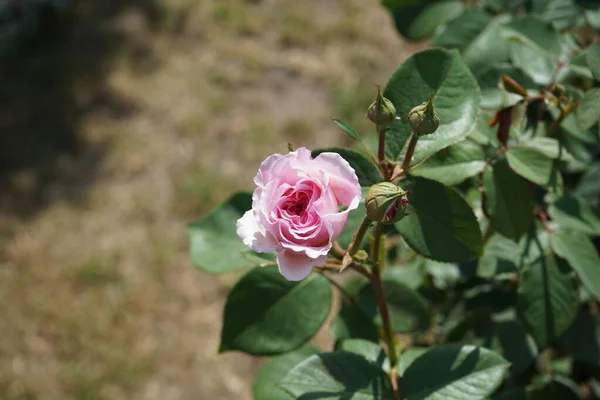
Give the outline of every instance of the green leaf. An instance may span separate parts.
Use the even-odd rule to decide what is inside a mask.
[[[590,69],[597,80],[600,80],[600,43],[595,43],[597,44],[592,45],[589,50],[587,56],[587,62]]]
[[[407,368],[417,359],[429,350],[429,348],[417,347],[413,347],[406,350],[401,353],[398,363],[398,375],[403,376]]]
[[[600,118],[600,88],[595,88],[586,92],[577,110],[577,118],[582,130],[586,131],[596,124]]]
[[[471,141],[466,140],[441,150],[435,154],[424,163],[416,168],[410,174],[426,178],[434,180],[449,186],[458,184],[470,177],[474,176],[482,171],[486,163],[484,153],[480,146]]]
[[[461,15],[465,7],[464,3],[461,1],[445,1],[431,4],[426,6],[420,14],[415,18],[408,31],[408,35],[411,39],[418,40],[429,38],[443,25]]]
[[[250,193],[243,193],[236,194],[205,217],[189,225],[187,229],[190,240],[190,255],[195,266],[204,271],[215,274],[229,272],[249,267],[251,264],[241,256],[249,250],[239,238],[236,232],[236,222],[251,206],[252,201]]]
[[[385,350],[377,343],[361,339],[349,339],[341,342],[336,351],[342,351],[352,353],[359,355],[380,368],[389,373],[390,367],[390,361],[386,354]]]
[[[360,154],[354,151],[341,148],[326,148],[312,151],[312,157],[314,158],[324,152],[331,152],[336,153],[346,160],[355,171],[361,186],[370,186],[381,181],[382,178],[376,166],[369,160]]]
[[[332,299],[332,293],[328,282],[322,275],[313,275],[301,282],[290,282],[280,275],[276,267],[253,268],[238,281],[228,296],[224,312],[224,321],[219,352],[238,350],[255,355],[272,355],[284,353],[295,349],[305,343],[318,331],[328,315]]]
[[[518,10],[519,7],[523,6],[526,0],[483,0],[482,3],[483,7],[492,11],[496,13],[509,13],[509,12],[513,13]]]
[[[580,12],[577,6],[573,0],[533,0],[532,8],[532,12],[537,14],[545,20],[552,23],[557,30],[563,30],[575,24]]]
[[[519,282],[517,304],[518,311],[541,350],[552,344],[569,326],[573,321],[577,313],[578,297],[572,279],[569,274],[562,272],[558,267],[552,255],[540,258],[524,269]]]
[[[513,172],[505,161],[498,161],[495,166],[487,169],[484,179],[485,183],[485,190],[486,206],[488,213],[491,217],[493,225],[498,232],[507,237],[516,241],[527,231],[533,218],[533,207],[532,196],[526,181]]]
[[[490,65],[507,61],[509,56],[509,42],[501,38],[502,25],[509,19],[505,16],[495,18],[490,14],[480,9],[472,8],[467,10],[447,24],[433,39],[431,45],[433,46],[459,50],[467,64],[474,70]]]
[[[404,283],[413,290],[416,290],[423,285],[426,277],[425,267],[423,258],[418,257],[415,261],[408,264],[386,266],[384,273],[384,277],[393,280]]]
[[[482,237],[478,222],[470,206],[456,191],[437,182],[421,178],[416,178],[411,188],[412,192],[408,197],[411,205],[415,213],[404,218],[395,225],[410,247],[424,256],[438,261],[455,262],[467,261],[478,257],[482,252]]]
[[[351,302],[346,298],[342,298],[342,304],[339,313],[332,322],[331,331],[334,338],[337,341],[348,339],[363,339],[377,343],[379,340],[378,330],[372,322],[359,307],[355,302]],[[353,296],[357,296],[366,281],[362,279],[352,279],[344,282],[344,287],[346,292]]]
[[[478,260],[477,275],[483,278],[492,278],[500,274],[518,271],[519,257],[519,248],[517,243],[500,235],[494,234],[488,241],[485,247],[483,256]]]
[[[528,400],[580,400],[582,397],[578,387],[575,383],[566,377],[560,376],[544,376],[545,380],[544,384],[528,390]]]
[[[520,145],[522,146],[533,149],[539,152],[552,159],[559,159],[565,161],[574,161],[573,157],[559,141],[553,138],[545,137],[535,137]]]
[[[549,83],[554,72],[556,64],[561,49],[560,38],[558,33],[551,24],[538,17],[530,16],[525,16],[516,19],[505,25],[505,36],[513,42],[510,45],[510,57],[514,65],[525,72],[537,83],[541,85],[545,85]]]
[[[587,366],[600,367],[600,318],[596,315],[592,315],[586,310],[581,309],[573,323],[560,339],[560,346],[572,356],[574,360]]]
[[[429,328],[431,317],[428,305],[425,300],[415,291],[401,282],[386,278],[382,280],[383,291],[388,305],[391,326],[393,331],[399,333],[406,333],[414,331],[424,331]],[[372,285],[367,284],[363,287],[358,296],[357,301],[361,309],[376,326],[383,326],[382,320],[378,310],[376,297]]]
[[[542,153],[530,148],[522,147],[514,147],[509,149],[506,153],[507,160],[510,167],[518,174],[532,182],[542,186],[547,186],[550,182],[552,171],[552,160]]]
[[[597,299],[600,299],[600,258],[593,243],[586,235],[564,230],[554,231],[551,237],[551,246],[557,255],[567,260],[570,265],[577,273],[583,286]]]
[[[400,387],[401,398],[408,400],[431,400],[444,399],[481,400],[492,394],[501,383],[505,372],[510,364],[500,356],[486,349],[472,346],[447,345],[433,348],[415,360],[405,371]]]
[[[578,197],[570,196],[559,199],[548,208],[549,213],[553,220],[559,223],[562,228],[570,229],[576,231],[591,235],[600,235],[600,212],[593,210],[585,200]]]
[[[305,345],[299,349],[290,353],[276,357],[268,361],[261,369],[257,375],[252,387],[254,399],[261,400],[293,400],[294,398],[277,386],[277,383],[295,366],[312,355],[319,353],[318,349],[311,345]]]
[[[351,126],[347,123],[338,119],[333,119],[334,123],[343,131],[349,135],[352,139],[359,141],[361,141],[361,139],[359,133]]]
[[[393,400],[393,394],[389,378],[383,370],[359,355],[347,352],[333,352],[314,355],[300,363],[289,372],[280,382],[282,389],[298,399],[323,399],[366,400]]]
[[[430,0],[383,0],[382,3],[388,10],[394,18],[395,24],[398,31],[407,38],[413,40],[421,40],[430,37],[439,26],[456,17],[464,10],[464,4],[460,1],[455,1],[437,2]]]
[[[576,113],[571,113],[562,121],[560,127],[570,135],[579,140],[589,144],[595,144],[598,142],[598,138],[596,134],[592,131],[588,130],[583,130],[580,125],[575,114]],[[554,118],[558,119],[560,114],[560,110],[554,106],[550,106],[548,109]]]
[[[401,120],[395,120],[386,126],[386,149],[385,149],[387,157],[394,160],[398,158],[403,148],[406,143],[410,138],[412,133],[410,130],[406,130],[404,124]]]
[[[549,23],[538,17],[528,15],[522,17],[516,18],[506,25],[506,37],[512,40],[527,44],[539,51],[547,54],[555,58],[561,51],[560,35]]]
[[[576,188],[573,192],[574,195],[581,197],[589,201],[597,198],[600,194],[600,163],[597,162],[590,165],[588,169],[586,169],[583,175],[579,181]]]
[[[499,83],[502,75],[507,75],[527,90],[530,95],[537,93],[537,86],[533,80],[519,69],[505,64],[490,66],[476,75],[478,83],[482,91],[482,96],[481,107],[488,109],[495,110],[515,105],[524,100],[523,96],[513,93],[508,92],[500,87]]]
[[[393,102],[398,114],[404,119],[397,122],[397,128],[406,135],[410,135],[411,129],[406,116],[411,109],[427,100],[431,96],[435,97],[433,101],[440,115],[440,125],[435,133],[420,138],[417,145],[413,162],[415,164],[442,149],[458,142],[467,137],[475,126],[479,113],[480,94],[474,77],[457,52],[440,49],[431,49],[416,54],[409,58],[393,75],[389,81],[385,90],[384,95]]]

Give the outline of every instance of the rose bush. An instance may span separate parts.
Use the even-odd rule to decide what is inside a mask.
[[[305,148],[300,148],[285,155],[277,154],[269,156],[260,166],[254,181],[257,187],[252,196],[252,209],[246,212],[237,222],[237,233],[244,244],[254,251],[260,253],[277,252],[277,264],[282,275],[287,279],[293,281],[302,280],[310,274],[313,266],[324,265],[332,244],[340,235],[346,223],[349,211],[357,208],[361,198],[361,188],[355,171],[339,154],[326,152],[313,159],[310,151]]]

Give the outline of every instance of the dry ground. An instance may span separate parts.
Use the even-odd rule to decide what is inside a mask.
[[[25,63],[3,72],[0,119],[1,145],[0,158],[12,157],[0,187],[0,400],[124,400],[251,399],[250,384],[261,362],[239,353],[217,355],[223,301],[236,276],[211,277],[194,269],[187,256],[186,223],[201,216],[236,189],[250,189],[257,164],[270,153],[286,151],[287,141],[314,148],[347,141],[330,121],[331,116],[343,117],[366,129],[363,113],[374,94],[374,83],[382,83],[414,49],[397,37],[390,18],[375,0],[145,0],[79,1],[53,47],[36,51]]]

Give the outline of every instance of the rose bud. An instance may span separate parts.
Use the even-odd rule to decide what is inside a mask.
[[[439,114],[433,104],[433,97],[430,97],[428,101],[420,105],[413,108],[408,115],[408,120],[415,134],[421,136],[434,133],[438,129],[439,123]]]
[[[374,102],[368,108],[366,116],[375,124],[379,126],[384,126],[396,119],[399,119],[396,114],[395,108],[391,101],[383,96],[381,92],[379,85],[377,88],[378,92],[377,96]]]
[[[403,191],[400,187],[390,182],[382,182],[372,186],[368,191],[365,203],[366,211],[367,216],[373,221],[382,222],[386,224],[391,224],[399,221],[405,216],[408,203],[406,196],[407,192]]]

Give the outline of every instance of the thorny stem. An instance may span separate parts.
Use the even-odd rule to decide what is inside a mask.
[[[371,281],[381,317],[383,323],[384,337],[388,350],[388,354],[391,364],[390,377],[392,384],[394,400],[400,400],[398,389],[397,375],[396,373],[398,360],[393,332],[391,326],[389,313],[384,294],[381,278],[381,267],[382,261],[380,258],[380,250],[382,235],[382,230],[383,226],[381,222],[377,222],[374,232],[373,251],[371,256],[374,263],[373,272],[371,275]]]
[[[386,140],[385,134],[386,130],[384,125],[377,125],[378,141],[378,160],[380,164],[384,161],[385,161],[385,138]]]
[[[413,157],[416,146],[419,136],[413,133],[410,140],[405,157],[401,166],[401,170],[405,171],[407,170]]]

